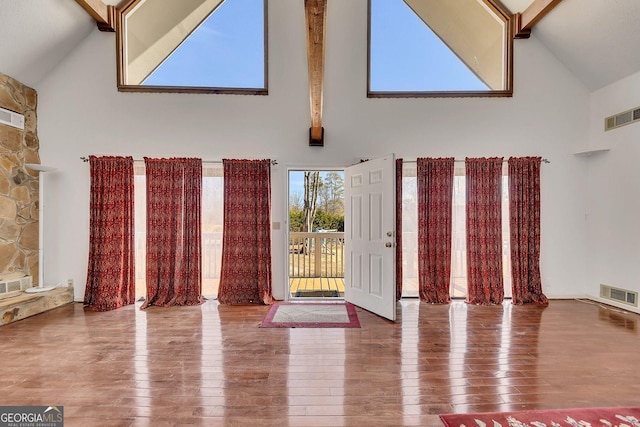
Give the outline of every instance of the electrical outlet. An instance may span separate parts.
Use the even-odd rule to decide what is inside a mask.
[[[73,287],[73,279],[68,279],[67,282],[67,286],[69,287]]]

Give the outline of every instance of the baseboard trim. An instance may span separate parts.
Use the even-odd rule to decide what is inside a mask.
[[[593,296],[588,296],[584,299],[587,299],[602,305],[611,307],[621,311],[636,314],[640,314],[640,308],[631,306],[629,305],[620,303],[599,297]]]

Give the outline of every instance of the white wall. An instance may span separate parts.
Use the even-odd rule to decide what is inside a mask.
[[[572,296],[586,294],[586,258],[585,189],[587,164],[571,154],[588,139],[589,99],[586,89],[534,38],[516,41],[514,98],[499,99],[366,99],[366,0],[335,2],[329,4],[324,106],[325,148],[308,148],[309,109],[304,26],[303,2],[269,1],[269,97],[251,96],[119,93],[116,89],[114,35],[95,31],[38,87],[42,162],[59,169],[51,175],[46,240],[48,282],[75,280],[77,301],[83,297],[87,263],[88,239],[89,167],[78,158],[85,155],[198,156],[208,161],[224,158],[274,158],[280,163],[273,170],[273,221],[286,221],[286,169],[290,166],[346,166],[365,156],[370,158],[392,152],[409,160],[421,156],[485,156],[540,155],[552,161],[542,169],[542,275],[548,296]],[[274,232],[274,283],[277,298],[284,295],[284,228]]]
[[[609,148],[609,152],[595,155],[586,160],[588,167],[589,198],[588,207],[588,294],[594,297],[599,296],[599,285],[604,284],[640,292],[640,187],[640,168],[637,163],[640,158],[640,124],[635,123],[604,133],[604,118],[636,107],[640,106],[640,72],[590,94],[590,145],[592,149]]]

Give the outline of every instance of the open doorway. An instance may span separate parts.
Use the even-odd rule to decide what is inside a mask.
[[[344,291],[344,170],[306,170],[288,170],[288,210],[289,214],[288,229],[288,286],[289,298],[343,298]]]

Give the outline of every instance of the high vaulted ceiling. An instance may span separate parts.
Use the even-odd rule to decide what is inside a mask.
[[[637,46],[640,42],[640,34],[637,30],[640,19],[640,0],[563,0],[554,10],[535,26],[532,37],[539,39],[591,92],[640,70],[640,57]],[[70,53],[92,31],[97,31],[95,21],[73,0],[0,0],[0,72],[12,76],[37,89],[39,82]],[[522,12],[528,7],[532,0],[501,0],[511,12]],[[119,0],[104,0],[105,4],[116,4]],[[518,40],[515,44],[522,43],[527,43],[527,40]],[[331,22],[327,22],[328,31],[331,31]]]
[[[533,34],[547,46],[560,61],[592,91],[608,85],[640,70],[640,33],[637,29],[640,25],[640,0],[563,0],[556,8],[536,25]],[[532,0],[503,0],[504,4],[513,12],[524,10]]]
[[[38,83],[55,67],[92,31],[97,31],[95,21],[73,0],[0,0],[0,72],[15,78],[28,85],[37,88]],[[117,4],[120,0],[104,0],[104,4]]]

